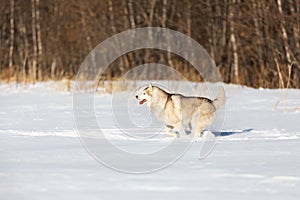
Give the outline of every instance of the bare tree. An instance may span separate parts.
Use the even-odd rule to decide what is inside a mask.
[[[237,4],[236,0],[231,0],[230,3],[228,10],[229,22],[230,36],[230,40],[232,48],[233,58],[233,82],[238,84],[240,83],[239,72],[239,59],[238,54],[236,37],[235,32],[235,26],[234,13],[233,15],[234,10],[233,5]]]
[[[131,27],[132,29],[136,28],[136,22],[135,24],[134,14],[135,16],[133,9],[133,4],[132,0],[128,0],[128,6],[129,12],[129,16]]]
[[[24,43],[24,45],[22,49],[21,48],[19,49],[20,53],[21,65],[21,71],[22,81],[25,82],[27,81],[27,75],[26,68],[28,60],[29,54],[29,44],[27,34],[27,30],[22,18],[20,18],[19,28],[20,32],[21,35],[23,39],[22,43]]]
[[[40,0],[35,0],[36,5],[35,6],[35,13],[36,21],[35,19],[36,25],[36,30],[37,48],[37,55],[38,73],[38,80],[41,81],[43,77],[42,78],[43,62],[43,53],[41,33],[41,25],[40,12],[40,8],[39,3],[40,5]]]
[[[31,60],[31,81],[35,82],[37,78],[37,57],[38,53],[37,44],[36,25],[36,5],[35,0],[31,0],[31,9],[32,19],[31,23],[32,31],[32,40],[33,54]]]
[[[162,27],[165,28],[167,27],[167,16],[168,2],[167,0],[163,0],[162,13]],[[170,51],[170,42],[171,42],[169,37],[167,35],[168,48],[167,57],[167,61],[169,65],[169,66],[173,67],[174,65],[172,61],[172,59]]]
[[[14,45],[14,28],[15,28],[14,24],[15,24],[14,20],[14,16],[15,4],[14,0],[10,0],[10,39],[9,56],[9,79],[7,80],[10,80],[13,70],[13,61]]]
[[[283,18],[281,22],[280,21],[280,26],[282,33],[282,34],[284,45],[286,57],[288,62],[291,63],[291,57],[288,43],[288,39],[287,32],[285,28],[285,21]],[[282,2],[281,0],[277,0],[278,9],[280,14],[282,17],[282,19],[284,15],[283,14],[282,6]]]

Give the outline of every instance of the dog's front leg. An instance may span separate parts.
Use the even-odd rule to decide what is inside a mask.
[[[183,123],[179,123],[175,125],[175,130],[176,128],[179,132],[181,136],[186,136],[187,134],[185,130],[183,125],[181,124]]]
[[[192,133],[192,130],[193,128],[191,123],[189,123],[189,128]]]
[[[174,127],[170,125],[167,125],[166,128],[166,134],[169,136],[175,137],[179,137],[178,134],[172,132],[172,131]]]

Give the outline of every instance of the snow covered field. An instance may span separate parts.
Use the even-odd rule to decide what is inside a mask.
[[[132,199],[253,199],[299,199],[300,192],[300,91],[291,89],[286,95],[286,90],[260,90],[232,85],[225,85],[227,99],[225,120],[222,134],[218,138],[217,144],[209,156],[204,159],[199,159],[199,146],[201,142],[195,142],[182,158],[169,167],[154,173],[135,175],[117,172],[104,166],[93,158],[82,145],[74,125],[72,105],[72,93],[55,91],[53,83],[40,83],[24,89],[15,85],[0,85],[0,199]],[[119,143],[125,148],[130,148],[134,141],[127,141],[118,136],[122,135],[110,120],[111,114],[109,107],[111,96],[106,95],[96,97],[99,118],[105,120],[105,129],[112,142]],[[168,138],[163,137],[161,143],[166,143]],[[146,145],[158,144],[150,141]]]

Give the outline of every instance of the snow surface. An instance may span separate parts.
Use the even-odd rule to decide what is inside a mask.
[[[227,99],[224,125],[221,135],[217,137],[217,144],[211,153],[204,159],[199,159],[199,148],[201,141],[195,141],[187,153],[171,166],[153,173],[135,175],[117,172],[104,166],[93,158],[84,147],[74,125],[72,105],[72,93],[55,90],[55,83],[40,83],[23,88],[23,86],[2,84],[0,90],[0,199],[133,199],[267,199],[298,199],[300,194],[300,90],[279,90],[255,89],[233,85],[225,85]],[[130,152],[138,149],[132,147],[135,141],[137,147],[148,150],[157,147],[158,143],[164,145],[173,140],[163,135],[155,139],[149,140],[143,148],[141,141],[126,139],[111,119],[112,112],[110,106],[112,97],[108,95],[102,95],[95,98],[98,119],[104,124],[103,130],[110,141],[121,146]]]

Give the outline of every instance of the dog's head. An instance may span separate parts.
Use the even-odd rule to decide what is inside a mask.
[[[139,100],[139,104],[142,104],[140,105],[147,103],[148,107],[149,106],[151,105],[151,101],[153,88],[151,84],[149,84],[149,86],[144,89],[140,95],[136,95],[136,99]]]

